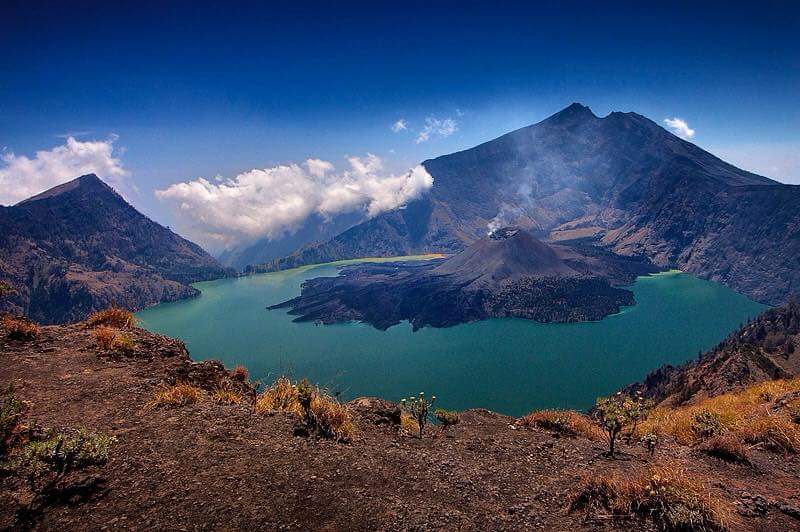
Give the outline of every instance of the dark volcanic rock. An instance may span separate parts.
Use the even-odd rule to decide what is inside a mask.
[[[521,226],[553,241],[589,238],[619,254],[644,255],[662,267],[675,267],[727,285],[756,300],[771,304],[785,303],[791,294],[800,292],[800,186],[785,185],[739,169],[673,135],[639,114],[614,112],[603,118],[596,117],[586,106],[574,104],[540,123],[514,131],[476,147],[423,162],[435,184],[427,196],[409,204],[406,208],[384,214],[353,227],[325,243],[309,245],[288,256],[252,268],[258,272],[347,258],[431,252],[457,253],[484,235],[490,221]]]
[[[160,302],[190,297],[199,293],[187,283],[225,276],[229,272],[201,248],[142,215],[95,175],[85,175],[10,207],[0,207],[0,279],[11,284],[17,291],[5,301],[0,301],[0,309],[24,314],[42,323],[57,323],[84,319],[90,312],[114,305],[134,310]]]
[[[575,248],[547,245],[520,229],[505,229],[480,240],[462,252],[446,260],[401,263],[367,264],[345,267],[339,277],[314,279],[304,282],[301,296],[270,308],[292,307],[290,313],[299,316],[295,321],[315,321],[326,323],[361,320],[382,330],[407,319],[415,329],[426,326],[443,327],[494,317],[516,317],[545,322],[566,322],[594,320],[619,311],[620,306],[634,304],[633,293],[610,284],[627,284],[638,274],[654,271],[650,264],[611,255],[584,256]],[[608,277],[598,277],[593,271],[608,273]]]

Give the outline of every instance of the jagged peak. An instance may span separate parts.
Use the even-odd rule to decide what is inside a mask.
[[[575,102],[562,110],[554,114],[545,120],[545,122],[558,123],[582,121],[598,118],[588,106]]]

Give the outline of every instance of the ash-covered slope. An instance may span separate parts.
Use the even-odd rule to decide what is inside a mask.
[[[229,272],[201,248],[141,214],[95,175],[85,175],[10,207],[0,207],[0,279],[12,285],[16,291],[5,303],[3,309],[24,314],[42,323],[57,323],[82,319],[91,312],[114,305],[136,310],[159,302],[189,297],[199,293],[187,283],[226,276]]]
[[[290,256],[252,268],[258,272],[346,258],[427,252],[458,252],[486,234],[488,224],[517,225],[554,241],[589,237],[619,254],[644,255],[661,266],[678,268],[723,283],[759,301],[774,304],[785,302],[790,294],[800,292],[800,186],[784,185],[737,168],[668,132],[653,121],[635,113],[614,112],[600,119],[587,107],[575,103],[538,124],[520,129],[470,149],[423,162],[435,183],[427,197],[353,227],[325,243],[306,246]]]
[[[633,295],[630,291],[611,286],[630,283],[636,275],[655,271],[648,263],[616,256],[607,253],[583,254],[580,249],[546,244],[517,228],[505,228],[483,238],[457,255],[445,260],[403,263],[365,264],[344,268],[337,278],[318,278],[304,282],[301,296],[269,308],[291,307],[290,313],[299,316],[295,321],[315,321],[326,323],[361,320],[382,330],[407,319],[415,329],[426,326],[442,327],[494,317],[518,317],[544,322],[564,322],[594,320],[619,311],[621,306],[634,304]],[[606,273],[607,277],[597,276],[597,270]]]

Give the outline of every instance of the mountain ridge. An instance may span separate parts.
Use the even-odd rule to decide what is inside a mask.
[[[94,174],[87,174],[8,207],[0,207],[0,252],[0,278],[14,287],[15,293],[4,302],[2,310],[24,314],[45,324],[78,320],[97,310],[116,305],[135,310],[160,302],[196,296],[199,292],[188,283],[225,276],[230,273],[200,247],[144,216]]]
[[[325,243],[307,245],[285,257],[247,268],[249,272],[280,270],[312,263],[369,256],[385,256],[431,252],[457,253],[486,233],[490,225],[516,225],[531,231],[535,236],[553,241],[587,239],[618,254],[643,256],[662,267],[681,269],[705,279],[721,282],[760,302],[779,305],[800,289],[800,186],[788,185],[739,169],[671,133],[641,114],[614,112],[601,118],[580,104],[574,104],[540,122],[511,132],[474,147],[422,162],[435,184],[425,197],[411,202],[404,208],[385,213],[346,230]]]

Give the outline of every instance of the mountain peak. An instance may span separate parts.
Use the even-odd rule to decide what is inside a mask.
[[[16,205],[26,204],[37,201],[56,197],[74,190],[96,190],[94,191],[106,190],[116,194],[111,187],[104,182],[95,174],[91,173],[80,176],[67,182],[49,189],[22,201]]]
[[[589,120],[598,118],[591,110],[588,106],[575,102],[562,110],[549,117],[545,122],[558,123],[571,123]]]

